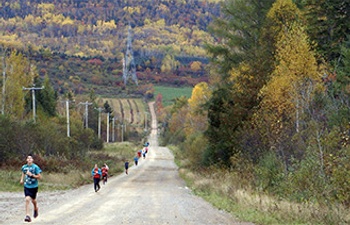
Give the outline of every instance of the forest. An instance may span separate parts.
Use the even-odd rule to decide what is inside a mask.
[[[131,26],[132,48],[136,71],[141,86],[148,83],[158,83],[175,86],[187,85],[192,86],[199,82],[206,81],[208,72],[205,68],[209,61],[203,48],[204,42],[214,42],[213,37],[207,31],[208,24],[212,21],[212,17],[221,15],[219,1],[162,1],[158,0],[146,1],[97,1],[93,0],[57,1],[48,0],[32,1],[14,1],[0,2],[0,45],[20,50],[32,60],[36,62],[42,78],[47,73],[55,88],[72,89],[76,94],[88,93],[91,88],[98,93],[106,95],[119,94],[122,85],[123,61],[126,54],[128,30]],[[61,94],[67,90],[60,90]]]
[[[209,54],[211,71],[208,81],[195,85],[190,99],[178,98],[173,106],[161,110],[158,115],[164,122],[163,143],[179,145],[179,151],[183,157],[183,166],[193,171],[201,171],[197,178],[218,176],[211,187],[213,194],[220,192],[233,202],[237,202],[237,192],[242,189],[253,193],[273,195],[278,199],[287,200],[307,206],[308,210],[295,211],[295,219],[299,219],[308,213],[312,215],[306,224],[349,224],[350,188],[350,70],[350,5],[349,1],[277,0],[262,1],[254,0],[225,1],[222,7],[223,16],[214,21],[208,29],[218,41],[214,44],[206,43],[205,48]],[[282,209],[277,201],[269,207],[260,209],[275,212]],[[291,208],[285,211],[286,216],[274,224],[285,224],[284,218],[293,217]],[[261,200],[247,208],[258,208],[261,204]],[[341,215],[337,213],[343,206],[346,210]],[[198,181],[197,189],[202,190],[203,186]],[[209,192],[205,191],[203,196],[207,196]],[[309,210],[314,206],[318,210]],[[216,168],[226,168],[221,171]]]

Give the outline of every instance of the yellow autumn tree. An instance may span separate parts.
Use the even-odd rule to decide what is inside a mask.
[[[170,72],[177,68],[180,64],[179,61],[177,61],[173,55],[167,54],[164,58],[162,62],[161,71],[167,73],[165,72]]]
[[[199,61],[195,61],[191,63],[190,67],[192,71],[196,71],[195,72],[200,70],[202,65],[203,64]]]
[[[262,89],[260,93],[262,98],[260,114],[256,118],[266,121],[269,126],[267,133],[271,134],[270,140],[274,142],[281,140],[281,136],[284,130],[288,128],[295,129],[298,133],[299,121],[299,115],[303,109],[302,106],[307,105],[305,101],[308,101],[320,78],[315,57],[310,47],[308,36],[304,30],[302,23],[298,20],[301,14],[297,8],[291,0],[277,0],[269,12],[268,17],[273,23],[272,30],[276,32],[275,49],[275,67],[270,80]],[[270,143],[273,147],[277,143]]]
[[[29,64],[28,59],[27,61],[21,53],[13,52],[6,60],[6,70],[5,93],[5,104],[4,108],[5,114],[9,115],[14,118],[19,119],[23,118],[25,109],[25,102],[24,98],[27,93],[28,92],[23,90],[23,87],[31,87],[34,76],[36,76],[36,70],[35,66]]]
[[[186,136],[188,136],[196,132],[204,132],[206,129],[208,124],[207,121],[207,113],[202,110],[202,105],[210,99],[211,95],[211,91],[209,88],[208,84],[206,82],[203,82],[199,83],[193,88],[191,98],[188,99],[188,111],[186,115],[186,119],[185,121],[184,128]]]
[[[170,111],[171,117],[169,121],[169,130],[171,134],[175,137],[179,135],[181,136],[182,135],[183,136],[184,131],[183,133],[184,125],[186,120],[186,116],[188,112],[188,106],[187,108],[188,101],[186,97],[182,95],[182,97],[175,99],[175,103],[173,105],[171,110]]]

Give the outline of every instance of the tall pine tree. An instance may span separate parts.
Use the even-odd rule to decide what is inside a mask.
[[[220,79],[214,86],[213,94],[207,104],[209,124],[206,134],[206,136],[210,142],[206,151],[206,158],[208,163],[215,163],[220,162],[226,165],[230,165],[230,157],[240,151],[238,144],[240,138],[237,132],[244,122],[248,120],[259,103],[258,94],[261,88],[265,83],[272,68],[272,47],[266,39],[270,38],[265,28],[266,24],[266,14],[273,2],[273,0],[264,1],[260,0],[233,0],[224,2],[222,9],[224,16],[222,19],[217,19],[211,28],[211,32],[217,37],[218,43],[214,45],[207,45],[207,49],[212,58],[213,65],[217,68]]]
[[[307,28],[310,38],[317,43],[317,48],[321,55],[326,58],[326,61],[338,60],[341,54],[340,49],[341,44],[346,40],[346,36],[350,34],[350,1],[346,0],[304,0],[303,3],[304,9],[308,23],[309,24]]]

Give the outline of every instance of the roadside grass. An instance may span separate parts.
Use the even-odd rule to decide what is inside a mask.
[[[155,91],[154,94],[155,98],[159,93],[162,94],[163,100],[163,106],[168,106],[173,104],[174,103],[173,100],[174,100],[178,97],[184,96],[188,98],[190,98],[192,94],[192,87],[184,87],[178,88],[174,87],[158,86],[154,86]]]
[[[230,213],[239,220],[251,222],[261,225],[275,225],[279,224],[290,225],[327,225],[331,224],[344,225],[350,223],[350,216],[349,209],[339,205],[332,205],[322,206],[315,203],[305,203],[303,204],[286,201],[269,196],[263,193],[258,193],[250,189],[241,185],[241,181],[234,173],[222,169],[212,168],[209,170],[191,170],[185,166],[189,163],[184,159],[178,158],[180,154],[176,147],[170,146],[176,158],[176,162],[179,167],[179,174],[184,179],[187,184],[196,195],[200,196],[218,208]]]
[[[91,151],[83,158],[77,161],[67,161],[63,163],[61,158],[56,159],[60,163],[59,165],[63,164],[58,171],[45,171],[44,169],[42,174],[43,178],[39,182],[41,192],[42,191],[51,191],[72,189],[87,184],[92,183],[91,174],[91,170],[96,162],[100,168],[106,162],[110,169],[109,174],[111,176],[118,175],[124,171],[124,165],[125,159],[129,159],[131,161],[139,146],[129,142],[115,143],[105,144],[104,149],[99,151]],[[20,184],[21,172],[21,167],[10,166],[10,167],[0,169],[0,178],[2,182],[0,186],[0,192],[16,192],[23,191],[23,185]],[[50,158],[50,163],[55,164],[52,158]],[[46,160],[43,156],[41,160]]]

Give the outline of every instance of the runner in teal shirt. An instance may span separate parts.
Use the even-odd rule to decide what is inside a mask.
[[[24,175],[25,173],[24,187],[29,188],[34,188],[38,187],[38,179],[33,177],[34,176],[28,176],[27,174],[28,170],[31,174],[37,175],[41,173],[42,172],[39,166],[33,163],[30,165],[26,164],[22,166],[22,171]]]
[[[41,173],[42,171],[39,166],[33,163],[33,159],[32,155],[28,155],[26,160],[27,164],[23,165],[21,169],[22,171],[22,175],[19,183],[24,184],[25,203],[26,215],[26,216],[24,220],[26,222],[31,222],[31,219],[29,215],[29,211],[30,207],[29,206],[30,202],[32,202],[34,209],[33,217],[36,218],[38,215],[38,209],[37,202],[36,198],[38,190],[38,179],[41,179]]]

